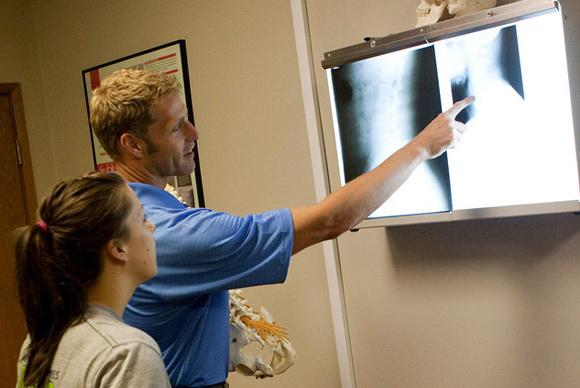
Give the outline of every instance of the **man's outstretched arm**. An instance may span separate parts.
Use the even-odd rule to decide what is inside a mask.
[[[376,168],[358,177],[334,192],[318,203],[311,206],[297,207],[291,209],[294,225],[294,235],[293,254],[307,247],[319,242],[337,237],[363,220],[384,203],[410,176],[413,172],[423,161],[437,157],[447,150],[454,147],[461,138],[466,129],[465,125],[455,120],[458,113],[474,101],[474,97],[469,97],[456,103],[448,110],[440,114],[421,132],[411,141],[392,155]]]

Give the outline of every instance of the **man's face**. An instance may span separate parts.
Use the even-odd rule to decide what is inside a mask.
[[[149,130],[145,158],[147,169],[159,178],[168,178],[173,176],[190,174],[195,169],[194,154],[195,141],[199,138],[199,134],[195,128],[188,119],[188,112],[179,95],[175,94],[164,97],[152,108],[156,121],[150,125]]]

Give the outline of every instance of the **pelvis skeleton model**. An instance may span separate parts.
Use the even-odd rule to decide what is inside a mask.
[[[497,0],[447,0],[443,1],[435,0],[422,0],[417,9],[417,23],[416,27],[420,27],[458,16],[462,16],[494,7],[497,5]]]
[[[260,307],[260,314],[256,313],[240,295],[242,291],[238,289],[229,291],[230,309],[230,354],[229,371],[236,371],[244,375],[259,378],[271,377],[284,372],[295,363],[296,353],[287,337],[285,328],[275,324],[272,316],[264,307]],[[272,358],[269,364],[264,363],[259,355],[252,355],[244,353],[243,348],[250,343],[257,340],[262,346],[267,345],[272,349]]]
[[[260,313],[256,313],[246,302],[245,298],[240,296],[242,289],[229,290],[230,316],[230,349],[229,372],[236,371],[246,376],[254,376],[258,378],[272,377],[285,371],[296,362],[296,353],[288,339],[285,328],[274,323],[274,318],[264,307],[260,307]],[[263,347],[267,345],[272,351],[272,358],[269,364],[264,363],[260,356],[247,354],[243,351],[245,346],[256,341]],[[185,203],[176,190],[170,185],[166,185],[165,190],[181,201]]]

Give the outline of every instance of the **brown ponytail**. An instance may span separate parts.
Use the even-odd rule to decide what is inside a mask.
[[[23,385],[41,387],[45,386],[58,345],[65,331],[81,319],[87,307],[88,289],[102,272],[102,252],[108,241],[114,238],[124,239],[129,236],[125,222],[131,207],[129,199],[123,190],[126,186],[124,181],[118,174],[93,172],[79,178],[59,183],[43,201],[39,210],[40,222],[17,230],[14,246],[17,284],[20,302],[25,316],[31,342],[26,351],[27,364]]]

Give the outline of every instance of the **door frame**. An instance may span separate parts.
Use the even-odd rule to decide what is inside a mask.
[[[16,143],[18,148],[19,158],[19,167],[21,179],[24,186],[23,193],[26,203],[26,211],[28,224],[34,219],[37,206],[37,199],[28,140],[24,115],[24,108],[22,96],[21,87],[19,83],[0,83],[0,95],[4,95],[8,97],[11,107],[14,127],[16,128]]]

